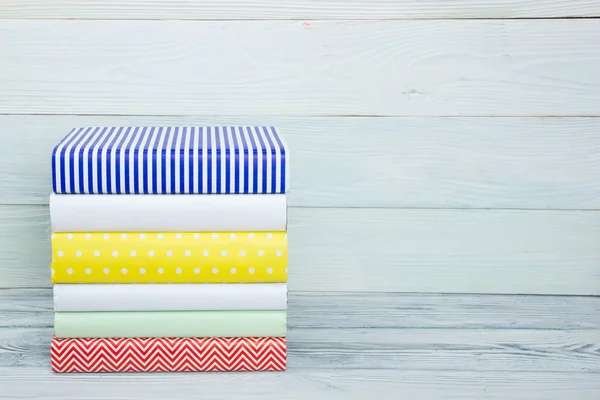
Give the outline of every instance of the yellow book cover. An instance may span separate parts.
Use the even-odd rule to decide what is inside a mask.
[[[122,232],[64,233],[52,233],[52,255],[51,274],[53,283],[222,283],[287,282],[288,246],[286,232],[215,232],[185,232],[179,233],[137,232]]]

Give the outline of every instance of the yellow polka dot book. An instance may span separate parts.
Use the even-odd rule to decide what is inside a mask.
[[[134,372],[283,371],[286,367],[288,245],[287,228],[287,196],[290,178],[289,149],[278,129],[268,126],[93,126],[72,129],[53,149],[51,157],[52,191],[50,195],[51,241],[52,260],[50,266],[54,297],[54,336],[50,345],[51,367],[55,373]]]

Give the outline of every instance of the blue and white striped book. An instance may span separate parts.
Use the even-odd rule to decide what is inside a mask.
[[[191,127],[177,126],[173,127],[84,127],[74,129],[55,146],[52,155],[52,169],[53,191],[58,194],[248,194],[287,193],[289,189],[289,151],[283,139],[274,127],[240,126],[199,126]]]

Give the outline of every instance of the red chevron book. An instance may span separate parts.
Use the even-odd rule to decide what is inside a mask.
[[[51,371],[59,373],[82,372],[177,372],[200,371],[282,371],[286,369],[286,337],[262,338],[243,338],[71,338],[65,339],[53,338],[51,344]]]

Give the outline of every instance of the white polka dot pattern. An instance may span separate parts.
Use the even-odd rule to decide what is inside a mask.
[[[206,233],[174,232],[154,233],[150,232],[134,233],[60,233],[54,232],[52,242],[52,282],[58,283],[194,283],[287,282],[287,239],[285,232],[230,232]]]

